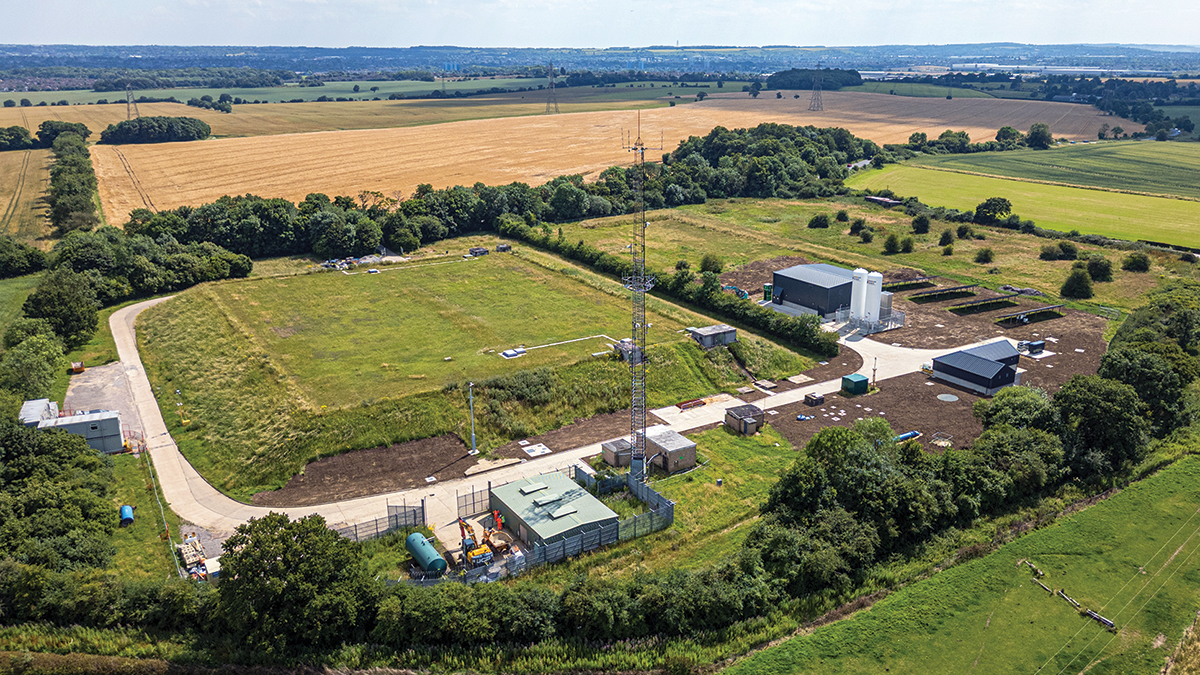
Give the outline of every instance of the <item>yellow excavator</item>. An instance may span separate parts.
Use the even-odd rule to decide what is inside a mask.
[[[492,550],[486,543],[477,539],[475,531],[472,525],[459,516],[458,521],[462,538],[463,564],[472,568],[489,563],[493,558]]]

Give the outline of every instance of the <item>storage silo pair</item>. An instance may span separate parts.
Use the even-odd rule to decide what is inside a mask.
[[[850,314],[851,320],[859,320],[873,324],[879,321],[881,299],[882,295],[883,275],[878,272],[869,272],[863,268],[856,268],[852,274],[851,307]]]

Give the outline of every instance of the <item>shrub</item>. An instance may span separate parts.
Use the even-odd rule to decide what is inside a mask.
[[[849,216],[847,211],[843,209],[838,211],[835,216],[835,220],[842,223],[849,222]]]
[[[896,234],[892,233],[886,238],[884,246],[884,254],[892,255],[900,252],[900,244],[899,239]]]
[[[866,223],[865,219],[861,218],[856,218],[853,222],[850,227],[849,231],[851,235],[857,235],[866,227]]]
[[[943,246],[942,253],[943,256],[949,256],[953,255],[954,248],[952,244],[950,245]]]
[[[675,265],[676,271],[686,270],[690,269],[690,263],[686,260],[680,259]]]
[[[939,242],[939,246],[947,246],[952,244],[954,236],[951,230],[948,229],[943,231],[940,237]]]
[[[972,232],[970,226],[966,224],[960,224],[956,229],[956,234],[959,239],[967,239],[971,237]]]
[[[974,262],[982,264],[989,264],[993,262],[995,257],[993,250],[990,248],[982,248],[977,251],[974,258]]]
[[[815,229],[820,228],[826,228],[830,227],[831,218],[826,214],[817,214],[811,218],[806,227]]]
[[[860,237],[862,243],[871,243],[873,240],[873,235],[872,231],[868,229],[861,230]]]
[[[701,272],[711,272],[715,274],[719,274],[723,267],[723,262],[721,258],[711,253],[706,253],[702,258],[700,268]]]
[[[1142,252],[1134,252],[1127,256],[1122,263],[1122,269],[1126,271],[1137,272],[1148,272],[1150,268],[1150,259],[1148,255]]]
[[[1094,254],[1089,257],[1086,267],[1088,274],[1094,282],[1110,282],[1113,280],[1112,269],[1112,262],[1100,254]]]
[[[1054,244],[1047,244],[1041,248],[1041,251],[1039,255],[1039,259],[1049,261],[1059,260],[1060,254],[1060,250],[1058,246]]]
[[[930,220],[928,216],[924,214],[916,216],[912,222],[912,226],[914,234],[927,234],[930,228]]]
[[[906,237],[901,240],[901,245],[900,243],[902,253],[910,253],[913,251],[915,243],[913,237]]]
[[[1087,299],[1093,296],[1093,288],[1092,279],[1085,269],[1073,268],[1060,290],[1060,295],[1067,298],[1080,299]]]
[[[1072,242],[1063,240],[1065,241],[1059,241],[1057,245],[1060,250],[1059,259],[1068,260],[1074,260],[1078,258],[1078,247]]]

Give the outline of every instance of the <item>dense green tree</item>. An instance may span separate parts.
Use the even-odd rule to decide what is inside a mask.
[[[953,244],[954,236],[951,230],[947,229],[948,230],[944,230],[940,236],[938,244],[940,246],[948,246]]]
[[[1037,149],[1048,149],[1053,143],[1053,138],[1048,125],[1044,123],[1033,123],[1026,138],[1027,143],[1029,147]]]
[[[51,148],[59,135],[66,133],[70,133],[78,135],[81,139],[86,140],[91,133],[87,126],[82,123],[75,123],[56,120],[46,120],[41,123],[37,134],[40,144],[44,147]]]
[[[807,227],[815,229],[818,228],[825,229],[830,227],[831,220],[827,214],[821,213],[813,216],[808,222]]]
[[[363,633],[374,610],[374,589],[357,546],[328,528],[323,518],[315,515],[291,521],[284,514],[272,513],[238,526],[232,536],[223,543],[222,580],[219,590],[223,612],[233,630],[250,647],[268,656],[276,657],[294,650],[331,647]]]
[[[206,139],[211,133],[211,126],[202,120],[186,117],[147,116],[124,121],[110,125],[101,133],[100,142],[106,144],[124,144],[174,142]]]
[[[1189,421],[1184,413],[1184,388],[1185,384],[1167,359],[1158,354],[1140,349],[1133,345],[1122,345],[1109,350],[1102,358],[1098,373],[1102,377],[1118,381],[1131,386],[1144,404],[1151,424],[1150,431],[1155,437],[1161,438]]]
[[[1025,386],[1003,388],[990,399],[981,399],[975,402],[973,409],[974,414],[981,422],[985,429],[1000,425],[1005,425],[1018,429],[1030,428],[1037,429],[1056,435],[1061,432],[1061,421],[1058,410],[1049,396],[1044,390]]]
[[[60,267],[42,278],[35,290],[28,296],[23,306],[24,315],[47,320],[69,351],[89,341],[97,328],[97,313],[98,305],[95,292],[84,276],[64,267]]]
[[[6,235],[1,235],[0,240],[0,278],[7,278],[26,275],[39,271],[46,266],[46,255],[39,249],[35,248]]]
[[[995,256],[993,250],[989,247],[978,249],[973,260],[977,263],[984,264],[990,264],[994,262]]]
[[[1065,469],[1063,444],[1057,436],[1037,428],[1015,428],[1006,424],[997,424],[989,428],[974,442],[972,449],[984,457],[991,467],[1006,474],[1010,480],[1009,496],[1020,498],[1038,495],[1061,479]]]
[[[1148,272],[1151,264],[1150,258],[1145,252],[1134,252],[1126,256],[1122,262],[1122,269],[1126,271],[1137,272]]]
[[[1096,478],[1119,471],[1141,459],[1145,450],[1149,425],[1146,418],[1146,410],[1135,389],[1127,384],[1095,375],[1076,375],[1069,380],[1053,398],[1064,424],[1063,440],[1073,474],[1083,479]]]
[[[1025,137],[1017,130],[1010,126],[1003,126],[998,131],[995,138],[999,142],[1020,142]]]
[[[62,346],[57,336],[36,334],[26,338],[6,351],[0,358],[0,385],[19,393],[27,400],[47,397],[53,384],[59,373],[66,366]],[[6,340],[10,336],[6,333]]]
[[[1087,261],[1087,271],[1092,280],[1096,282],[1109,282],[1113,281],[1112,263],[1102,255],[1098,254],[1092,254]]]
[[[912,224],[913,232],[916,234],[925,234],[929,232],[930,226],[930,218],[924,214],[920,214],[913,219]]]
[[[837,211],[835,218],[836,222],[843,222],[841,223],[849,222],[849,216],[847,211],[843,209]]]
[[[895,233],[891,233],[885,240],[883,252],[888,255],[893,255],[899,253],[901,248],[900,242],[898,237]]]
[[[717,274],[721,273],[723,266],[723,260],[718,256],[711,253],[706,253],[702,258],[700,265],[700,270],[702,273],[707,272],[711,272]]]
[[[998,197],[992,197],[979,204],[975,210],[975,221],[982,224],[992,224],[997,222],[1011,214],[1012,208],[1011,202],[1007,199]]]
[[[1071,271],[1060,290],[1060,295],[1066,298],[1077,299],[1086,299],[1091,298],[1094,294],[1091,277],[1085,269],[1076,269],[1071,269]]]
[[[28,130],[22,126],[12,126],[5,128],[0,128],[0,151],[17,150],[22,150],[34,147],[34,142]]]

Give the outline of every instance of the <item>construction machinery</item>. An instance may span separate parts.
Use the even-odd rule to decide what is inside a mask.
[[[750,294],[746,291],[734,285],[723,285],[721,290],[732,290],[736,297],[742,299],[748,299]]]
[[[493,560],[493,552],[484,541],[477,539],[474,527],[460,516],[458,522],[462,539],[462,561],[464,565],[472,568],[489,563]]]
[[[512,544],[511,537],[501,531],[503,527],[503,518],[497,509],[492,511],[495,524],[495,528],[485,528],[484,535],[482,543],[493,552],[494,555],[502,555],[510,552],[512,548]]]

